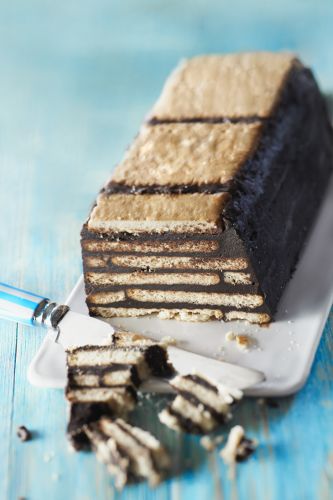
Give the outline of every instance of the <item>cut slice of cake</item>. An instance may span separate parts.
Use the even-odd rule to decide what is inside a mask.
[[[285,53],[246,53],[231,55],[200,56],[186,61],[171,75],[149,117],[110,180],[100,193],[89,217],[82,230],[82,249],[86,295],[90,314],[105,317],[157,314],[162,318],[174,318],[187,320],[240,319],[262,324],[271,321],[283,291],[294,270],[310,228],[316,216],[333,168],[333,136],[326,105],[312,74],[295,56]]]
[[[116,488],[120,490],[131,480],[130,460],[128,455],[116,441],[103,431],[100,421],[84,426],[84,431],[85,435],[88,440],[91,447],[95,453],[98,460],[107,466],[108,472],[113,476]]]
[[[175,375],[175,370],[168,357],[167,346],[163,341],[159,342],[145,336],[136,333],[121,331],[117,331],[113,333],[112,340],[112,347],[116,350],[122,350],[137,351],[142,353],[144,357],[144,363],[145,369],[140,371],[144,375],[141,375],[141,381],[150,376],[167,379]]]
[[[231,406],[242,397],[241,391],[234,389],[230,389],[218,384],[201,374],[194,373],[182,376],[178,375],[171,380],[170,384],[175,391],[177,395],[167,407],[160,412],[159,417],[160,421],[175,431],[181,431],[198,434],[205,434],[213,431],[220,425],[227,422],[231,417]]]
[[[128,332],[114,332],[109,345],[92,345],[76,347],[67,350],[67,383],[65,394],[69,404],[69,421],[67,430],[69,439],[75,449],[90,447],[83,426],[96,421],[103,416],[125,416],[135,408],[137,401],[137,386],[150,376],[169,378],[174,375],[174,370],[168,359],[166,347],[162,344],[140,335]]]
[[[150,486],[155,486],[159,484],[170,464],[169,456],[164,448],[158,440],[150,433],[138,427],[133,426],[121,419],[114,420],[104,417],[97,422],[86,426],[85,431],[98,458],[107,466],[110,473],[115,476],[115,480],[117,488],[122,488],[126,483],[132,480],[143,478],[148,480]]]
[[[147,370],[142,353],[130,353],[123,350],[114,350],[112,346],[87,346],[72,348],[67,351],[67,383],[65,394],[69,404],[69,416],[67,430],[69,441],[76,450],[89,447],[89,442],[83,429],[84,425],[97,421],[102,416],[124,415],[133,410],[137,402],[136,386],[141,382],[141,374],[145,374]]]

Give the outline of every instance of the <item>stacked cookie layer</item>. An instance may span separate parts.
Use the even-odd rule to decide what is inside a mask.
[[[258,323],[269,322],[284,288],[294,268],[309,228],[317,210],[332,169],[333,154],[331,129],[323,100],[311,73],[289,54],[254,53],[223,56],[201,56],[185,62],[170,77],[148,120],[100,195],[82,231],[82,246],[87,303],[91,314],[105,317],[118,316],[134,316],[157,313],[164,318],[174,317],[186,320],[243,319]]]

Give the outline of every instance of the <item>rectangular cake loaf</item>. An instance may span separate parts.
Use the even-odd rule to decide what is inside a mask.
[[[87,302],[90,314],[104,317],[121,316],[137,316],[155,313],[162,318],[176,318],[184,320],[243,319],[256,323],[267,323],[272,319],[283,291],[294,270],[307,235],[316,215],[332,170],[333,160],[333,136],[325,103],[312,74],[295,56],[287,53],[244,53],[232,55],[199,56],[183,62],[171,75],[145,124],[99,196],[82,231],[82,251]]]

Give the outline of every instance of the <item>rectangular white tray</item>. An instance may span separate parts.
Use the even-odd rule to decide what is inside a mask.
[[[268,327],[261,327],[241,322],[219,322],[195,323],[172,320],[161,320],[154,317],[132,318],[115,318],[109,321],[114,326],[143,333],[157,339],[167,336],[173,337],[179,341],[179,346],[190,351],[263,371],[266,376],[266,381],[246,391],[248,395],[259,396],[280,396],[294,393],[302,387],[308,376],[321,335],[331,307],[333,295],[333,184],[331,184],[317,221],[308,241],[296,271],[285,291],[281,301],[275,322]],[[52,341],[54,335],[49,332],[29,368],[28,377],[32,384],[44,387],[63,387],[65,383],[65,359],[63,350]],[[86,306],[82,277],[67,300],[73,311],[89,314]],[[250,335],[253,340],[253,347],[246,352],[239,350],[234,342],[226,342],[225,335],[229,330]]]

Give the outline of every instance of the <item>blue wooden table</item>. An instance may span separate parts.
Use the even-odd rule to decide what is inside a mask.
[[[0,0],[0,210],[1,280],[62,300],[66,297],[81,273],[79,238],[80,227],[96,194],[136,132],[145,114],[156,98],[167,75],[180,58],[198,53],[261,49],[271,50],[290,49],[298,52],[315,70],[325,92],[333,90],[333,4],[331,0],[232,1],[227,3],[214,0],[136,0],[119,2],[109,0],[52,2],[48,0]],[[279,401],[278,408],[261,406],[254,400],[246,401],[238,411],[236,421],[244,425],[250,436],[258,438],[260,445],[255,455],[238,469],[237,478],[231,482],[217,453],[209,454],[200,447],[197,438],[178,436],[157,424],[154,414],[160,399],[145,400],[138,410],[137,419],[148,423],[172,450],[175,476],[153,491],[143,484],[127,488],[123,493],[116,493],[105,470],[91,454],[73,454],[68,451],[65,434],[66,408],[62,391],[38,389],[27,384],[26,369],[42,338],[43,333],[0,321],[0,500],[15,500],[20,497],[31,500],[156,499],[203,500],[210,498],[265,500],[333,499],[333,343],[331,318],[326,327],[309,380],[298,395]],[[16,427],[22,424],[33,430],[34,440],[21,444],[15,434]]]

